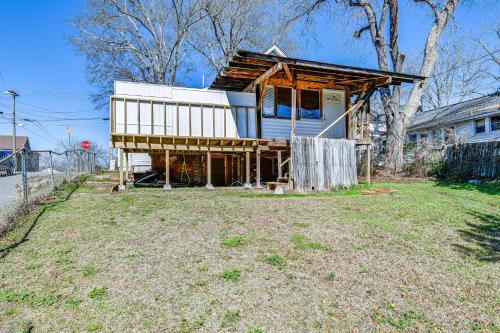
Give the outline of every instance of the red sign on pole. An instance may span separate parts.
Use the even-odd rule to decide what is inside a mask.
[[[81,145],[82,149],[89,149],[90,147],[90,143],[86,140],[84,141],[82,141]]]

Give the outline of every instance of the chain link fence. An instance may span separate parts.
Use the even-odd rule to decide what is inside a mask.
[[[95,153],[82,150],[70,150],[62,152],[24,150],[24,149],[0,158],[0,236],[14,224],[17,217],[24,212],[25,208],[50,194],[55,189],[64,182],[68,182],[81,175],[95,172]]]

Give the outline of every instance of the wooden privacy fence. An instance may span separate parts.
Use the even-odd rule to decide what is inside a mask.
[[[449,178],[453,180],[464,181],[472,178],[496,179],[500,178],[500,141],[495,141],[491,142],[463,143],[447,147],[444,156],[444,160]]]
[[[342,139],[329,139],[294,136],[291,141],[292,173],[296,190],[300,192],[317,191],[329,191],[336,187],[346,187],[357,184],[356,160],[355,151],[355,141]]]

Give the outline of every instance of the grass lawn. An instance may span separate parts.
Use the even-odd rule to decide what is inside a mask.
[[[274,196],[239,190],[176,189],[170,192],[154,189],[132,189],[119,194],[110,194],[108,190],[84,184],[65,201],[47,207],[23,243],[0,254],[0,331],[31,330],[35,332],[61,331],[118,332],[264,332],[425,331],[500,331],[500,289],[500,183],[478,186],[446,185],[430,182],[403,184],[376,184],[375,188],[393,188],[395,193],[367,196],[358,189],[330,194]],[[15,229],[0,244],[4,248],[16,239]]]

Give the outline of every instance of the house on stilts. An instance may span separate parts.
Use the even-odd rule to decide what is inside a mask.
[[[152,174],[145,177],[158,177],[156,181],[167,189],[180,184],[205,185],[209,188],[237,184],[259,188],[265,183],[276,185],[287,183],[290,188],[299,191],[325,191],[337,186],[347,186],[357,183],[355,147],[370,145],[370,117],[369,98],[377,88],[425,80],[418,76],[324,63],[287,57],[276,46],[264,53],[238,51],[207,89],[197,89],[121,81],[115,82],[114,93],[110,98],[110,146],[119,149],[120,185],[124,185],[130,171],[127,155],[139,153],[150,155]]]

